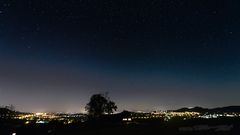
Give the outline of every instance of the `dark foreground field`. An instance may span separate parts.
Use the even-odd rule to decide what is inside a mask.
[[[16,135],[97,135],[101,134],[108,135],[149,135],[153,134],[166,135],[240,135],[240,120],[235,118],[229,118],[227,119],[217,119],[205,120],[201,119],[189,120],[171,120],[167,122],[159,122],[149,121],[143,122],[145,121],[130,123],[108,123],[104,122],[86,123],[77,123],[69,125],[64,125],[55,123],[47,124],[38,124],[26,125],[22,126],[20,125],[16,126],[8,125],[1,126],[0,131],[1,129],[0,135],[12,135],[12,133],[16,133]]]

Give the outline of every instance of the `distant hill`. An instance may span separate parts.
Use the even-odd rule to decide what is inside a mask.
[[[212,109],[212,111],[217,112],[240,112],[240,106],[227,106],[229,107],[224,107]]]
[[[209,109],[200,107],[196,107],[192,108],[182,108],[174,111],[179,112],[205,112],[209,111]]]
[[[240,106],[226,106],[228,107],[223,107],[213,108],[211,109],[199,107],[189,108],[182,108],[174,111],[179,112],[187,112],[185,111],[189,112],[193,112],[206,113],[204,112],[217,113],[232,112],[236,112],[240,113]]]

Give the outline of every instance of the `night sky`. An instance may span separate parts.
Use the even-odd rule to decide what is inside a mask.
[[[144,110],[142,111],[173,109],[193,106],[216,107],[240,104],[240,0],[0,0],[0,105],[14,104],[17,110],[38,112],[45,111],[82,112],[91,95],[95,93],[109,92],[111,99],[116,102],[120,111],[124,109],[131,110]]]

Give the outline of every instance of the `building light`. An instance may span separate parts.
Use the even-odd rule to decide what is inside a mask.
[[[47,121],[43,121],[39,120],[41,121],[36,121],[36,124],[42,124],[49,123]]]
[[[43,115],[43,113],[38,113],[40,112],[34,114],[38,115]]]
[[[123,118],[123,121],[127,121],[128,119],[127,118]]]
[[[123,118],[122,121],[132,121],[132,118]]]

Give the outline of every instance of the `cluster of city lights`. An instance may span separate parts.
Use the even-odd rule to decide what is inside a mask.
[[[210,114],[212,113],[206,113],[202,114],[198,112],[177,112],[171,111],[173,112],[165,111],[159,111],[161,112],[144,113],[137,113],[131,114],[131,117],[123,118],[122,121],[129,121],[141,119],[155,119],[159,118],[165,121],[167,121],[171,119],[176,117],[180,117],[184,119],[182,120],[197,118],[209,119],[213,118],[226,117],[240,117],[240,113],[226,113],[220,114],[216,113]]]
[[[137,120],[152,119],[160,119],[164,121],[168,121],[173,118],[178,117],[182,118],[184,120],[197,118],[208,119],[212,119],[222,117],[240,117],[240,113],[212,113],[186,112],[188,111],[184,112],[164,111],[160,111],[156,112],[157,111],[149,113],[141,112],[131,113],[127,116],[122,118],[123,123],[124,122],[129,122]],[[45,113],[39,112],[37,113],[22,113],[12,116],[12,118],[22,120],[24,120],[26,125],[33,123],[38,124],[43,124],[48,123],[52,121],[59,121],[65,124],[70,124],[76,122],[85,122],[87,119],[87,115],[83,114],[76,114],[56,113]],[[6,117],[5,114],[4,116],[0,116],[2,117]]]
[[[13,117],[15,119],[25,120],[25,124],[27,125],[28,124],[34,123],[39,124],[43,124],[48,123],[52,121],[60,121],[64,123],[65,124],[70,124],[74,122],[75,121],[79,121],[84,122],[85,119],[83,118],[86,117],[82,114],[66,114],[50,113],[43,113],[39,112],[37,113],[20,114],[19,114]]]

